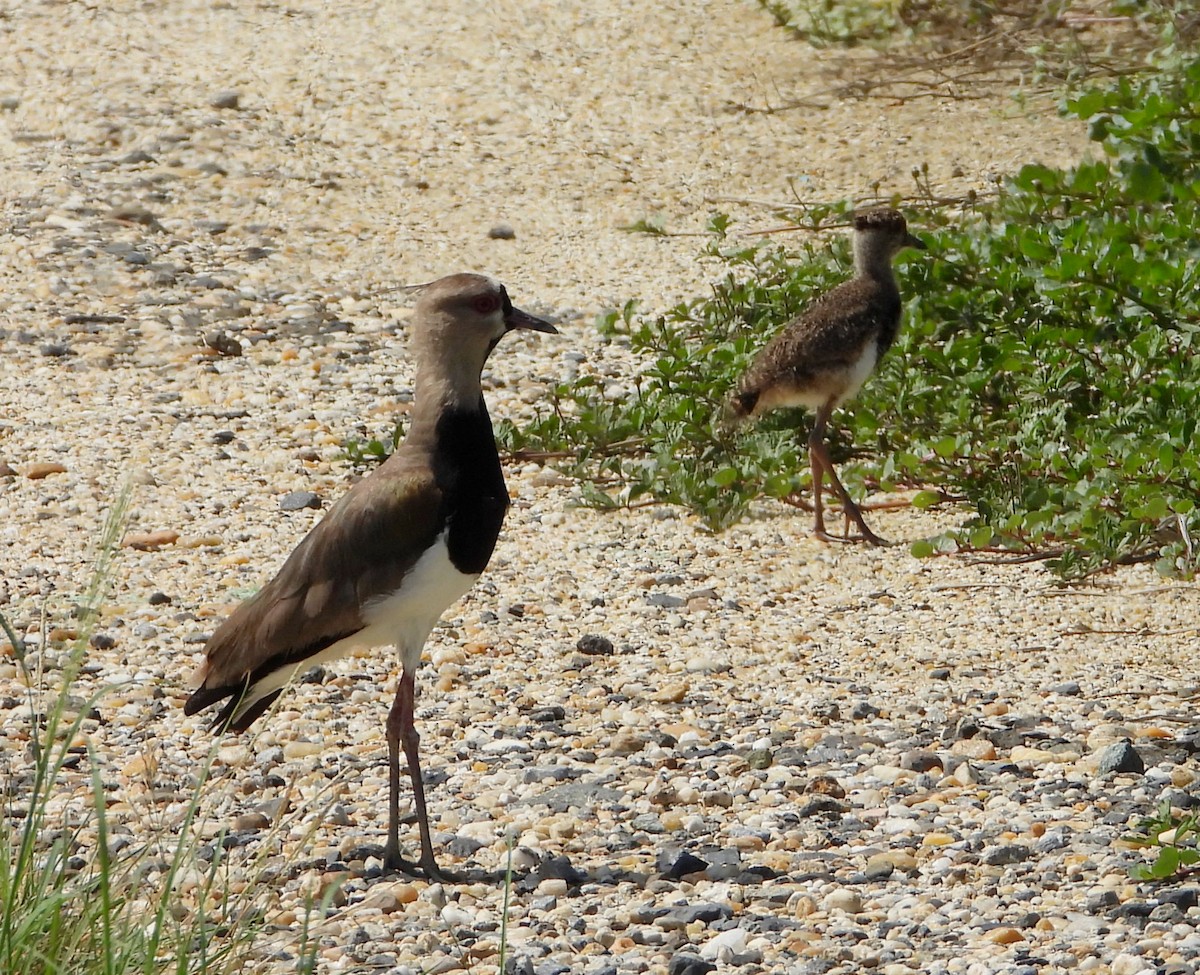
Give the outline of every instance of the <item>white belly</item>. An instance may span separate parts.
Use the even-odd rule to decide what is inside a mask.
[[[815,411],[826,405],[832,398],[834,407],[843,404],[856,394],[874,370],[878,356],[878,347],[874,341],[866,343],[857,360],[844,367],[826,370],[802,387],[797,387],[782,383],[769,387],[762,393],[753,413],[758,415],[783,407],[806,407]]]
[[[419,663],[421,650],[431,630],[443,613],[476,582],[480,575],[462,573],[450,561],[444,533],[432,547],[422,556],[405,577],[399,590],[377,598],[363,608],[363,618],[367,625],[352,638],[353,646],[371,646],[394,645],[399,651],[404,669],[411,672]]]
[[[862,353],[847,371],[847,379],[848,383],[845,391],[837,400],[838,405],[852,398],[859,390],[874,370],[878,357],[878,347],[875,341],[870,341],[865,346]]]

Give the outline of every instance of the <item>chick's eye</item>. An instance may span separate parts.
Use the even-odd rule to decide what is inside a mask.
[[[474,310],[480,314],[487,315],[496,311],[499,307],[499,298],[491,294],[475,297],[472,303]]]

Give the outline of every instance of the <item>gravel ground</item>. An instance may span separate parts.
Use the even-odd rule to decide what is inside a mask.
[[[500,276],[518,304],[559,321],[563,338],[507,338],[485,376],[493,416],[523,416],[553,381],[582,369],[621,376],[634,365],[593,336],[595,313],[635,297],[652,311],[703,292],[715,272],[696,238],[631,236],[619,227],[650,215],[691,232],[722,208],[748,229],[779,222],[754,201],[907,190],[920,163],[946,192],[978,187],[1030,160],[1066,165],[1086,151],[1084,134],[1034,102],[1024,116],[1008,101],[830,103],[824,110],[752,111],[829,89],[829,57],[790,40],[751,2],[488,4],[292,0],[288,5],[200,2],[82,4],[12,0],[0,14],[0,151],[3,161],[0,476],[0,609],[26,637],[51,686],[70,645],[73,607],[87,588],[106,510],[131,485],[130,528],[75,697],[108,689],[83,727],[110,790],[109,815],[122,842],[173,844],[193,782],[213,755],[198,831],[203,858],[222,829],[233,830],[231,861],[262,900],[269,924],[244,971],[293,972],[306,899],[341,882],[319,934],[321,972],[495,972],[505,894],[496,884],[433,885],[385,875],[355,848],[383,840],[386,782],[383,719],[397,676],[389,652],[363,653],[293,688],[255,735],[214,742],[203,721],[183,717],[184,683],[219,617],[266,578],[321,512],[280,502],[294,491],[332,502],[354,476],[339,456],[345,438],[385,435],[411,395],[403,285],[470,268]],[[999,566],[816,543],[805,515],[770,505],[718,538],[675,509],[602,515],[575,507],[573,485],[533,465],[508,472],[514,506],[490,570],[431,637],[418,710],[432,811],[444,862],[516,867],[506,935],[509,963],[517,974],[889,972],[1193,972],[1200,963],[1196,886],[1133,884],[1126,868],[1145,857],[1115,841],[1163,798],[1195,807],[1198,736],[1191,712],[1199,592],[1137,567],[1065,590],[1036,565]],[[10,783],[27,773],[28,707],[18,667],[0,655],[0,762]],[[909,542],[960,516],[947,510],[874,513],[881,534]],[[66,772],[55,814],[89,805],[89,767]]]

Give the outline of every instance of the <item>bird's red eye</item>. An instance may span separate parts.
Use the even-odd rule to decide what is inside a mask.
[[[478,295],[473,299],[472,304],[475,311],[483,315],[488,315],[497,311],[500,306],[500,302],[498,296],[491,294]]]

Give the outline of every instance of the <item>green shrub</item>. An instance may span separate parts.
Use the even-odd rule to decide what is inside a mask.
[[[931,250],[902,261],[900,274],[908,300],[901,338],[856,401],[840,414],[832,449],[849,487],[934,486],[915,500],[922,505],[948,495],[964,500],[975,513],[964,525],[913,546],[917,554],[984,548],[1052,557],[1055,571],[1073,578],[1128,560],[1156,559],[1163,573],[1192,575],[1200,564],[1196,500],[1200,487],[1200,457],[1193,444],[1200,407],[1200,372],[1194,347],[1200,324],[1196,203],[1200,188],[1200,65],[1079,95],[1065,109],[1086,123],[1107,158],[1062,171],[1030,164],[1008,181],[995,201],[973,202],[958,214],[931,212],[915,219]],[[608,382],[594,374],[556,388],[539,417],[522,426],[501,425],[501,442],[516,454],[549,460],[582,480],[585,502],[606,508],[652,501],[687,505],[717,530],[740,518],[757,497],[792,498],[808,475],[796,432],[809,418],[786,412],[744,429],[730,429],[722,420],[723,400],[756,350],[815,294],[849,275],[845,240],[798,260],[773,247],[729,249],[719,220],[710,249],[729,269],[711,295],[652,318],[639,315],[633,303],[600,319],[601,334],[636,351],[643,366],[625,382]],[[847,204],[809,213],[818,226],[837,220]]]

